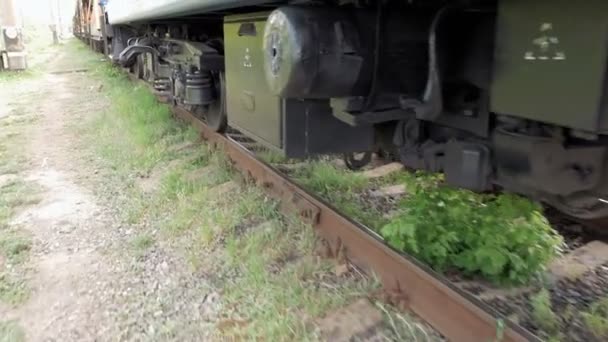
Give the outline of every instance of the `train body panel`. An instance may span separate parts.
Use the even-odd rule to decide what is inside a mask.
[[[528,1],[502,1],[498,19],[497,46],[491,96],[492,100],[491,110],[498,113],[513,114],[533,120],[541,121],[591,132],[608,132],[608,108],[602,108],[602,101],[607,91],[605,81],[608,69],[608,50],[605,45],[608,40],[608,2],[603,0],[588,0],[585,6],[567,6],[572,2],[565,0],[539,1],[535,9],[543,13],[542,17],[530,11]],[[573,26],[573,18],[584,18]],[[569,8],[568,12],[562,9]]]
[[[273,2],[266,0],[135,0],[131,1],[109,1],[107,9],[110,14],[109,21],[112,25],[133,23],[154,20],[172,18],[182,16],[188,16],[216,11],[241,7],[258,5]]]
[[[560,0],[399,1],[341,1],[262,1],[255,0],[227,1],[161,0],[128,2],[111,0],[100,7],[109,26],[101,29],[111,58],[153,85],[156,92],[175,105],[187,107],[220,132],[230,125],[288,156],[303,157],[316,154],[346,153],[351,162],[355,152],[376,152],[399,160],[407,167],[445,173],[447,183],[476,191],[504,189],[536,198],[574,216],[588,218],[608,216],[608,43],[608,2],[591,0],[584,3]],[[80,4],[92,5],[88,0],[80,0]]]

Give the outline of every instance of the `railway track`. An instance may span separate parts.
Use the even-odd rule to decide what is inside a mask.
[[[377,233],[341,214],[328,203],[302,188],[272,166],[260,160],[241,143],[229,137],[215,133],[193,114],[180,107],[172,107],[175,116],[193,125],[202,135],[207,142],[222,150],[231,160],[235,168],[241,172],[245,177],[260,186],[272,197],[279,200],[284,211],[288,213],[294,213],[311,226],[324,241],[327,255],[335,257],[342,254],[354,265],[367,272],[372,272],[379,276],[391,301],[412,311],[430,324],[450,341],[540,341],[537,337],[455,286],[450,281],[412,258],[389,247]]]
[[[342,214],[330,204],[297,184],[284,172],[260,159],[254,152],[259,149],[257,144],[237,131],[229,130],[226,135],[216,133],[199,118],[184,108],[174,106],[171,111],[178,118],[189,123],[198,130],[208,143],[223,151],[230,159],[237,170],[248,180],[263,188],[267,194],[280,202],[282,210],[288,214],[295,214],[311,226],[324,242],[325,255],[329,257],[346,257],[350,263],[369,274],[374,272],[381,280],[388,300],[399,307],[410,310],[427,322],[449,341],[542,341],[530,331],[535,329],[524,321],[521,325],[510,319],[514,310],[510,302],[529,300],[534,287],[524,287],[505,290],[497,289],[480,282],[449,278],[439,274],[413,258],[390,247],[378,233]],[[564,235],[571,234],[569,251],[553,264],[568,263],[572,255],[588,253],[588,244],[594,250],[600,236],[593,234],[579,234],[568,229],[575,222],[549,211],[549,218],[557,217],[554,227]],[[595,228],[604,222],[594,221],[590,227]],[[133,81],[148,85],[129,74]],[[567,278],[562,286],[570,286]],[[586,227],[588,222],[578,222]],[[158,101],[166,102],[161,96]]]

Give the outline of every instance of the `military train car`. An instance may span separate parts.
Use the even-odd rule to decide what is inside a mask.
[[[5,70],[23,70],[27,68],[27,61],[25,48],[23,40],[22,29],[22,24],[18,14],[15,0],[0,0],[0,71]]]
[[[350,166],[357,167],[372,153],[382,152],[399,160],[409,168],[443,172],[448,184],[477,191],[505,190],[531,196],[575,217],[590,219],[608,216],[608,0],[377,0],[205,0],[107,1],[79,0],[83,7],[99,6],[110,58],[149,83],[175,106],[183,106],[196,113],[218,132],[230,126],[291,157],[339,153],[346,154]]]

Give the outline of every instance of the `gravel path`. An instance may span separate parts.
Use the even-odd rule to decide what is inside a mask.
[[[33,242],[27,267],[30,271],[28,283],[32,293],[24,304],[14,306],[0,305],[0,320],[16,320],[24,331],[27,340],[42,341],[169,340],[204,340],[210,330],[203,322],[213,317],[217,294],[201,279],[192,274],[178,257],[158,246],[147,249],[145,253],[136,257],[122,251],[129,246],[137,229],[123,224],[117,219],[116,209],[98,202],[91,180],[95,175],[86,172],[89,161],[74,147],[78,138],[70,125],[107,105],[107,98],[96,96],[99,85],[82,73],[60,73],[67,68],[73,69],[76,63],[63,53],[54,57],[47,70],[60,72],[47,74],[1,88],[0,108],[13,108],[11,113],[36,117],[26,133],[28,142],[23,151],[28,167],[21,172],[27,181],[37,183],[42,189],[39,203],[33,206],[22,208],[9,224],[28,231],[32,235]]]

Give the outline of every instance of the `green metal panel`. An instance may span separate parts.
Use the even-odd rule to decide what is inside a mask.
[[[502,0],[499,5],[495,54],[494,77],[491,92],[491,108],[494,112],[519,116],[531,119],[591,131],[598,131],[601,120],[601,101],[606,91],[604,83],[608,58],[608,0]]]
[[[263,38],[265,23],[268,13],[228,17],[224,24],[226,76],[227,104],[228,119],[230,124],[258,138],[262,142],[275,147],[282,148],[281,99],[271,94],[265,80],[263,61]]]

